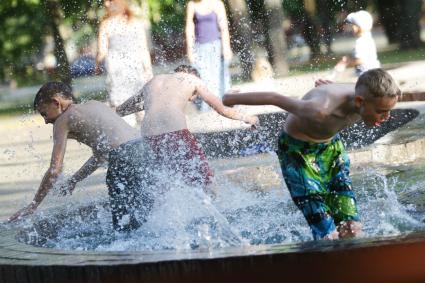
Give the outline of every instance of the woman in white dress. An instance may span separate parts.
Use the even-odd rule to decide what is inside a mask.
[[[108,101],[111,107],[115,108],[132,96],[138,93],[143,87],[146,82],[153,77],[149,48],[148,48],[144,25],[142,21],[134,17],[125,0],[105,0],[104,3],[106,13],[100,24],[98,36],[97,54],[96,61],[98,67],[104,59],[107,75],[107,81]],[[129,124],[134,126],[137,118],[133,115],[123,117]]]

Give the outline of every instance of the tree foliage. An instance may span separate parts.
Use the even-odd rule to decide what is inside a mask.
[[[94,40],[99,22],[103,9],[103,0],[1,0],[0,5],[0,24],[2,28],[0,32],[0,82],[19,78],[27,80],[36,79],[41,73],[36,71],[35,64],[42,59],[47,37],[54,36],[56,49],[64,48],[63,43],[72,40],[77,48],[87,45]],[[335,22],[335,14],[340,11],[352,12],[356,9],[365,8],[367,4],[375,3],[381,15],[381,19],[386,29],[391,42],[398,42],[404,47],[415,47],[421,44],[419,37],[418,24],[420,13],[421,0],[390,0],[386,1],[376,0],[340,0],[336,1],[316,0],[279,0],[282,4],[283,9],[301,31],[314,55],[320,53],[320,43],[324,38],[329,44]],[[184,51],[184,29],[186,0],[128,0],[138,5],[147,4],[149,8],[149,19],[151,23],[151,32],[154,44],[158,48],[153,52],[164,58],[170,55],[176,57],[182,56]],[[254,42],[261,41],[267,31],[261,30],[267,25],[259,24],[264,22],[268,15],[264,14],[264,0],[237,0],[244,1],[249,10],[250,26]],[[56,11],[59,16],[56,21],[52,21],[52,11],[47,8],[49,3],[57,5]],[[308,11],[304,4],[308,2],[316,2],[316,8],[314,12]],[[65,50],[55,50],[55,54],[63,54],[61,59],[67,60]],[[230,12],[236,13],[229,8],[229,18],[233,18]],[[393,24],[397,28],[390,28]],[[249,50],[243,53],[250,54]],[[236,25],[241,23],[232,23]]]
[[[31,71],[26,67],[33,61],[35,56],[40,53],[43,43],[44,35],[46,32],[46,17],[44,17],[43,9],[38,0],[4,0],[0,2],[0,25],[3,29],[0,33],[0,79],[11,79],[12,77],[19,76],[32,75]]]

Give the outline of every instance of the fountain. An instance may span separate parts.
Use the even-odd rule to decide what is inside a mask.
[[[359,171],[353,175],[356,186],[363,189],[357,194],[365,203],[365,228],[366,236],[358,239],[339,241],[311,241],[311,235],[301,215],[281,188],[282,182],[274,151],[278,133],[272,130],[280,127],[286,116],[283,112],[260,115],[260,119],[266,126],[255,132],[242,129],[222,132],[200,133],[197,137],[214,165],[218,170],[218,182],[223,189],[213,201],[197,193],[187,191],[184,187],[179,191],[172,191],[166,208],[153,213],[156,218],[146,224],[146,229],[135,231],[133,235],[114,235],[109,223],[109,209],[106,200],[101,200],[76,207],[72,205],[50,214],[42,214],[31,221],[12,227],[0,227],[0,282],[232,282],[270,282],[286,280],[295,281],[314,280],[332,282],[339,282],[343,277],[345,282],[417,282],[425,280],[425,274],[421,262],[425,249],[423,226],[424,210],[414,199],[418,197],[413,191],[403,188],[394,189],[395,184],[388,181],[384,174]],[[355,125],[341,134],[352,155],[365,149],[373,151],[371,144],[383,137],[409,130],[409,125],[416,123],[422,125],[423,114],[414,109],[397,109],[392,112],[391,119],[379,128],[367,129],[361,124]],[[158,232],[157,222],[171,229]],[[189,207],[180,216],[176,209],[184,209],[184,205]],[[403,169],[390,168],[392,175]],[[184,232],[184,237],[171,233],[177,231]],[[373,162],[373,152],[370,159],[363,162]],[[404,207],[411,208],[410,214]],[[410,148],[407,141],[404,148]]]

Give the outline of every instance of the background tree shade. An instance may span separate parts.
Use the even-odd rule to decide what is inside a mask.
[[[248,79],[256,58],[261,54],[266,54],[267,58],[272,64],[277,75],[286,75],[288,70],[285,37],[281,24],[286,19],[291,21],[291,29],[301,34],[309,47],[313,60],[331,52],[330,46],[337,28],[337,16],[342,13],[347,13],[366,8],[376,12],[376,23],[381,24],[390,43],[398,44],[400,49],[421,48],[422,44],[420,37],[420,18],[423,12],[424,0],[341,0],[337,1],[319,0],[224,0],[229,18],[233,49],[239,59],[242,80]],[[71,82],[69,59],[65,50],[66,43],[72,39],[76,48],[84,47],[96,39],[97,28],[103,13],[102,0],[1,0],[0,8],[0,84],[14,79],[20,85],[30,84],[48,79],[55,79]],[[184,40],[185,9],[187,0],[131,0],[133,7],[146,7],[147,14],[148,30],[153,44],[152,55],[155,63],[179,59],[185,55]],[[51,73],[38,71],[35,64],[43,58],[47,38],[53,39],[54,51],[58,66]]]

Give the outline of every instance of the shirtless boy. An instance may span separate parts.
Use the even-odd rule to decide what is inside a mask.
[[[76,183],[84,179],[92,173],[106,160],[113,158],[115,152],[120,145],[139,137],[138,132],[130,126],[112,110],[101,102],[93,101],[89,101],[83,104],[74,104],[73,94],[71,89],[68,85],[58,82],[48,82],[41,87],[34,100],[34,109],[38,111],[44,119],[46,124],[50,123],[53,124],[53,147],[51,160],[49,168],[45,174],[32,202],[27,206],[17,212],[9,218],[9,221],[13,221],[34,212],[50,190],[54,185],[62,171],[63,162],[66,149],[67,138],[74,139],[91,147],[93,154],[85,163],[67,182],[67,189],[70,194],[75,187]],[[111,171],[109,167],[108,175]]]
[[[304,215],[311,229],[315,239],[333,239],[358,236],[361,232],[361,226],[351,180],[349,174],[349,159],[338,134],[343,129],[361,120],[369,127],[378,126],[390,117],[390,110],[395,106],[401,91],[391,76],[385,71],[381,69],[372,69],[362,74],[356,84],[328,84],[324,81],[319,82],[319,86],[311,90],[300,100],[270,92],[232,93],[224,96],[223,101],[225,105],[232,106],[237,104],[252,105],[275,105],[289,112],[284,128],[278,140],[278,148],[277,153],[284,178],[293,200]]]
[[[176,180],[181,179],[187,184],[206,189],[210,183],[213,175],[202,149],[194,137],[187,128],[185,108],[190,101],[200,97],[218,113],[227,118],[243,121],[252,125],[258,124],[258,118],[254,116],[244,115],[233,109],[223,105],[221,101],[209,91],[199,77],[197,70],[189,66],[183,65],[176,68],[175,73],[156,75],[145,85],[141,93],[130,98],[116,109],[118,115],[127,115],[145,109],[145,114],[141,127],[142,138],[141,142],[148,144],[152,151],[151,162],[148,169],[141,173],[146,176],[154,170],[166,170],[168,179]],[[145,188],[141,190],[137,188],[129,188],[131,183],[143,188],[147,183],[141,186],[138,181],[132,181],[137,174],[132,176],[121,176],[120,179],[127,179],[125,191],[141,191],[147,193]],[[117,199],[119,198],[121,181],[115,183]],[[152,203],[153,199],[146,195],[142,198],[149,204]],[[133,167],[125,159],[117,164]],[[124,196],[124,203],[132,204],[132,200]],[[129,150],[137,144],[129,145]],[[148,163],[145,159],[142,163]],[[142,208],[147,207],[143,203]],[[140,181],[148,181],[141,179]]]

